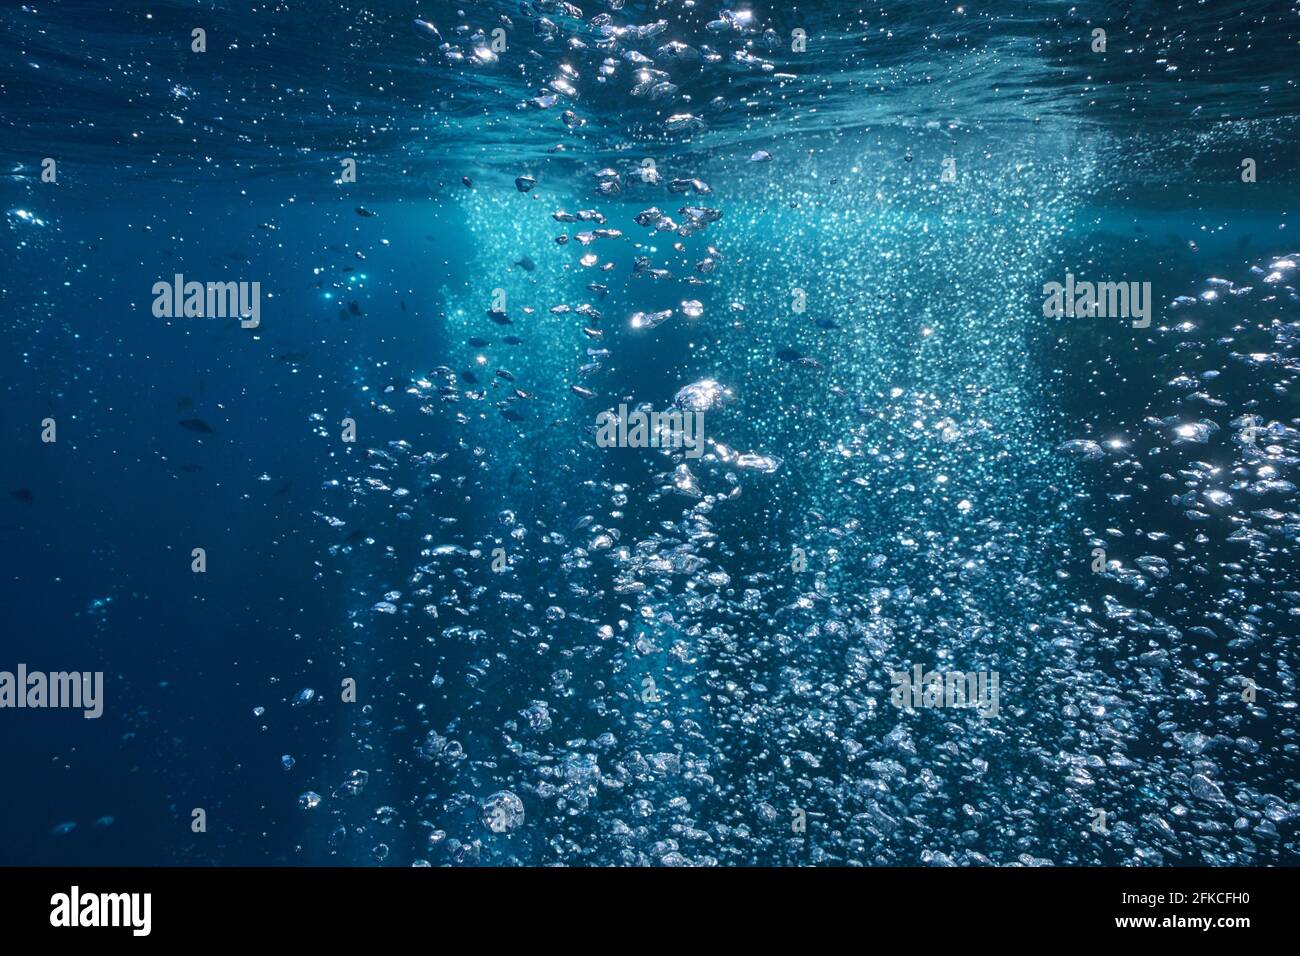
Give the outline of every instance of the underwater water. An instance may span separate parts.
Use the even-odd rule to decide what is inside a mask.
[[[1297,233],[1300,6],[1283,2],[599,2],[145,3],[17,3],[0,10],[0,303],[4,311],[0,671],[102,673],[102,714],[41,706],[0,708],[0,862],[21,864],[620,865],[1293,865],[1297,863],[1297,635],[1300,631],[1300,237]],[[258,283],[258,313],[186,314],[174,279]],[[1046,300],[1073,282],[1135,283],[1128,314],[1056,314]],[[654,447],[604,447],[601,416],[619,409],[680,413]],[[983,702],[896,692],[912,670],[985,676]]]

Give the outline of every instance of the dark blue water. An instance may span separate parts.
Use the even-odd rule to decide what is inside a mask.
[[[0,670],[104,672],[104,713],[0,708],[0,863],[471,865],[992,864],[1272,865],[1297,863],[1296,649],[1300,620],[1300,383],[1295,3],[605,3],[303,5],[48,3],[0,11],[4,357],[0,510],[4,609]],[[727,391],[704,411],[706,450],[598,447],[596,416],[621,404],[666,410],[682,388],[706,380]],[[999,675],[1000,711],[892,706],[890,673],[923,668]],[[155,282],[260,282],[260,321],[154,315]],[[1044,284],[1079,280],[1151,283],[1149,326],[1122,316],[1046,317]],[[668,310],[663,324],[639,329],[632,316]]]

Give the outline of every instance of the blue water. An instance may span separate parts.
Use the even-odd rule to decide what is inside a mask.
[[[3,350],[0,670],[103,671],[105,712],[0,709],[0,863],[526,865],[1265,865],[1296,864],[1300,355],[1296,48],[1300,10],[1286,3],[603,3],[309,5],[49,3],[0,10],[0,121]],[[597,414],[621,404],[667,410],[681,388],[708,379],[728,391],[705,415],[706,452],[596,446]],[[892,706],[890,672],[913,667],[1000,675],[1000,713]],[[180,272],[193,281],[259,281],[262,321],[154,316],[152,287]],[[1043,284],[1079,279],[1151,283],[1150,327],[1119,317],[1045,317]],[[631,316],[665,310],[663,325],[637,329]]]

